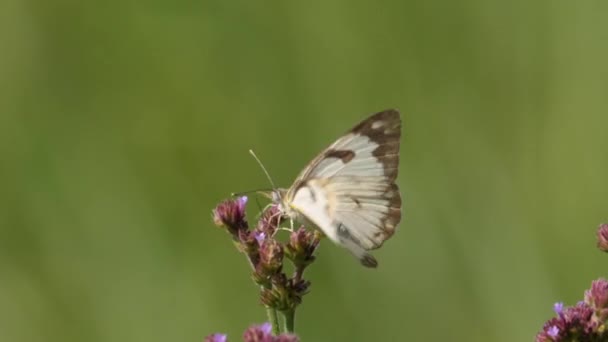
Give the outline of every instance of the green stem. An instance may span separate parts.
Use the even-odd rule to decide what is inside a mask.
[[[292,333],[294,332],[295,322],[295,309],[291,309],[293,310],[282,311],[284,317],[283,322],[283,332],[288,333]]]
[[[267,314],[268,318],[269,321],[272,326],[272,331],[274,335],[278,335],[280,332],[278,318],[276,309],[271,307],[266,307]]]
[[[272,331],[274,335],[278,335],[280,333],[280,329],[278,319],[277,312],[275,308],[270,307],[266,306],[266,311],[269,322],[272,326]],[[247,257],[247,259],[252,269],[255,271],[255,264],[251,258]],[[264,286],[261,286],[260,289],[264,291]]]

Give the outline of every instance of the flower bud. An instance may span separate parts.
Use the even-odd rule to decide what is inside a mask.
[[[236,199],[232,199],[221,202],[213,211],[213,218],[214,222],[217,226],[224,227],[236,238],[238,237],[238,233],[239,231],[248,229],[248,225],[245,219],[245,209],[248,197],[244,196]]]
[[[286,247],[287,252],[286,253],[289,259],[291,259],[296,267],[305,267],[315,260],[314,253],[320,241],[320,234],[316,231],[309,231],[302,227],[299,228],[299,229],[291,233],[289,242]]]
[[[268,239],[263,241],[259,251],[260,257],[258,267],[255,269],[259,272],[263,274],[270,275],[274,274],[281,270],[283,263],[283,248],[280,243],[273,239]]]

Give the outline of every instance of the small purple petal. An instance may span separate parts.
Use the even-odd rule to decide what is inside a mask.
[[[227,342],[227,335],[225,334],[221,334],[217,333],[207,336],[204,341],[205,342]]]
[[[245,207],[248,200],[248,197],[246,196],[242,196],[237,199],[237,202],[239,206],[239,209],[244,210]]]
[[[244,332],[243,337],[243,342],[270,342],[274,340],[274,339],[271,333],[272,327],[270,323],[265,323],[261,325],[252,325]]]
[[[259,231],[255,231],[254,234],[254,236],[258,243],[259,244],[261,245],[263,241],[264,241],[266,237],[266,233],[264,232]]]
[[[553,308],[556,313],[556,314],[560,315],[563,311],[563,304],[562,302],[558,302],[556,303],[555,303]]]
[[[554,338],[558,336],[559,334],[559,329],[556,325],[552,326],[547,330],[547,334],[551,337]]]
[[[267,322],[260,325],[259,328],[261,330],[266,334],[270,334],[272,330],[272,325],[268,322]]]

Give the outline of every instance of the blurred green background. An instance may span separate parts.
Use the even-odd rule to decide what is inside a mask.
[[[376,254],[381,266],[376,270],[363,269],[346,251],[324,242],[307,277],[314,283],[298,313],[297,330],[303,341],[530,341],[552,313],[553,302],[576,303],[592,280],[606,273],[606,258],[595,249],[595,228],[608,218],[608,26],[606,1],[322,1],[42,1],[2,0],[0,10],[0,341],[199,341],[213,331],[227,332],[237,342],[246,326],[266,320],[244,258],[235,251],[227,235],[211,223],[210,210],[231,192],[267,187],[267,181],[246,150],[254,148],[277,182],[287,187],[303,166],[319,151],[368,114],[387,108],[400,108],[404,119],[400,183],[404,199],[404,218],[397,234]]]

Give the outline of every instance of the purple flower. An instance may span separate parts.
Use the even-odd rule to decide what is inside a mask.
[[[227,342],[227,336],[226,334],[222,334],[216,333],[217,334],[213,334],[206,337],[205,338],[204,342]]]
[[[270,323],[264,323],[260,325],[252,325],[244,332],[243,337],[243,342],[299,342],[298,336],[291,334],[281,334],[275,337],[272,333],[272,327]],[[205,337],[204,342],[227,342],[227,336],[224,334],[218,334],[217,333]]]
[[[243,341],[246,342],[299,342],[298,336],[291,334],[281,334],[277,336],[273,336],[271,331],[272,327],[270,323],[266,323],[259,325],[254,325],[246,330],[243,336]]]
[[[608,224],[602,224],[598,227],[597,234],[597,246],[601,251],[608,252]]]
[[[551,337],[552,338],[556,338],[559,334],[559,329],[556,325],[552,326],[547,330],[547,335]]]
[[[575,306],[565,308],[561,307],[557,317],[552,318],[544,324],[542,331],[537,334],[536,339],[537,342],[549,342],[581,340],[585,341],[592,340],[602,334],[603,330],[599,329],[599,325],[592,308],[585,303],[582,303]]]
[[[273,342],[274,338],[271,333],[272,326],[268,323],[265,323],[261,325],[254,325],[248,328],[244,333],[243,337],[243,341],[248,342]]]
[[[271,334],[272,329],[272,325],[268,322],[266,322],[262,324],[257,327],[266,334]]]
[[[554,304],[554,310],[559,316],[562,313],[563,309],[563,304],[562,302],[558,302]]]
[[[231,234],[236,238],[239,231],[248,229],[248,225],[245,219],[245,209],[248,197],[244,196],[233,200],[233,199],[222,201],[213,211],[213,220],[216,225],[222,227],[226,227]]]
[[[266,239],[266,235],[267,235],[265,232],[256,230],[255,232],[254,230],[254,236],[259,245],[262,245],[263,241]]]

